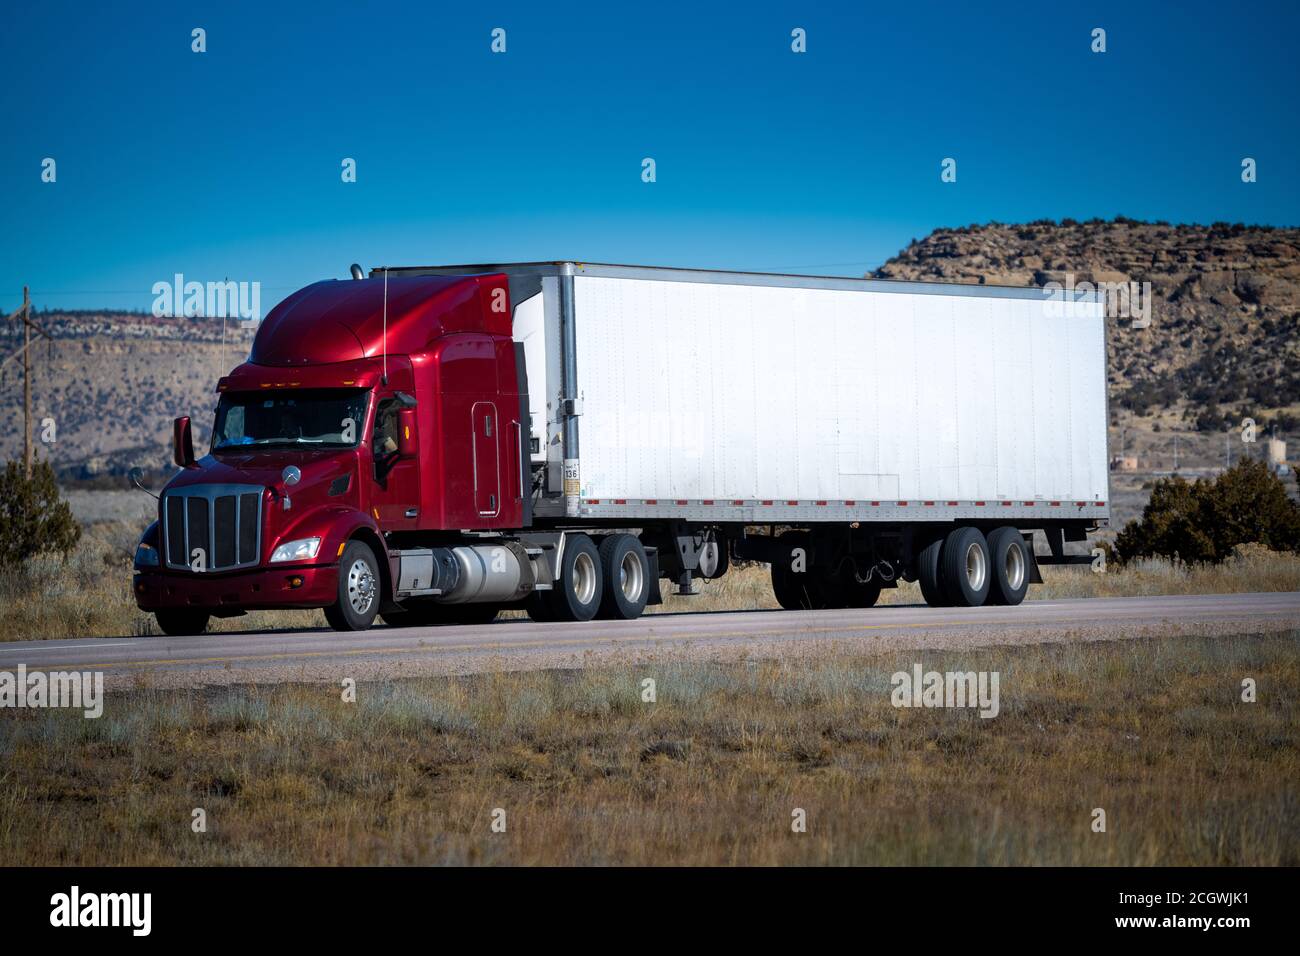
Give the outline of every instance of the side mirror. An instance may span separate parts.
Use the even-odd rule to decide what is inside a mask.
[[[179,467],[186,468],[192,468],[196,467],[193,445],[191,421],[187,415],[175,419],[173,440],[174,460]]]
[[[417,455],[416,432],[416,408],[405,407],[398,411],[398,434],[397,438],[398,454],[401,458],[413,458]]]

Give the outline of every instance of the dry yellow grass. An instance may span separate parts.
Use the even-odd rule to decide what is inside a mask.
[[[532,672],[363,684],[353,705],[332,685],[111,694],[103,718],[89,721],[65,710],[0,714],[0,858],[8,864],[907,864],[1294,865],[1300,862],[1300,634],[1287,635],[1047,646],[722,665],[669,663],[573,672]],[[890,705],[890,675],[916,662],[935,670],[995,670],[1001,673],[1001,715],[987,721],[966,710],[899,710]],[[1242,678],[1258,681],[1258,703],[1241,702]],[[207,811],[207,833],[190,830],[194,807]],[[642,702],[641,680],[656,680],[657,703]],[[1107,810],[1107,833],[1090,829],[1096,807]],[[790,830],[796,807],[807,811],[807,833]],[[490,830],[495,808],[505,810],[506,833]]]
[[[66,562],[52,556],[32,560],[25,572],[0,572],[0,601],[6,612],[0,618],[0,641],[158,634],[153,616],[138,611],[131,593],[131,559],[139,530],[130,522],[119,521],[88,524],[78,547]],[[1300,591],[1300,556],[1245,545],[1236,558],[1217,566],[1189,566],[1158,558],[1099,575],[1086,568],[1043,568],[1045,584],[1030,587],[1029,600],[1190,593],[1225,593],[1255,591]],[[776,608],[766,564],[737,567],[717,581],[698,583],[699,593],[691,597],[674,596],[670,582],[662,582],[665,604],[648,609],[652,612],[744,610]],[[211,630],[257,630],[327,626],[320,611],[267,611],[224,620],[213,619]],[[880,604],[923,604],[918,586],[905,583],[882,592]],[[521,611],[509,611],[505,617],[522,617]]]
[[[131,593],[132,559],[141,528],[130,522],[98,522],[84,526],[81,542],[65,562],[57,556],[42,556],[31,560],[23,571],[0,570],[0,641],[12,641],[131,635],[140,636],[159,633],[152,614],[140,612]],[[239,630],[327,626],[320,611],[253,612],[243,617],[212,621],[211,630]]]

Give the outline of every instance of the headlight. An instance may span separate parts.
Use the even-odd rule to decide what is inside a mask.
[[[270,559],[271,563],[314,559],[318,551],[321,539],[317,537],[311,537],[292,541],[282,544],[275,549]]]
[[[155,567],[159,565],[159,556],[157,550],[151,545],[145,542],[141,541],[137,547],[134,558],[134,565],[136,568],[151,567]]]

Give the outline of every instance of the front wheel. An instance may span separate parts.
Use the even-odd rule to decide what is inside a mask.
[[[155,611],[155,615],[160,629],[168,636],[191,636],[203,633],[209,623],[210,615],[207,611],[188,609],[168,609]]]
[[[378,613],[382,584],[376,559],[371,549],[362,542],[353,540],[347,543],[340,558],[337,603],[323,609],[327,620],[333,629],[340,631],[357,631],[369,629]]]

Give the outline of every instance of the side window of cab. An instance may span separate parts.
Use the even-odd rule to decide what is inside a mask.
[[[381,401],[377,407],[372,442],[372,451],[377,477],[383,473],[398,449],[398,412],[401,404],[395,399],[388,398]]]

